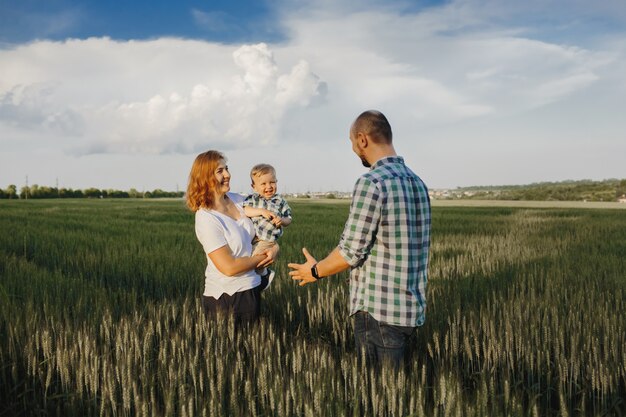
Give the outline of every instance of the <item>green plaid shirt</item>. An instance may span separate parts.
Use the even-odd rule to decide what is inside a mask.
[[[351,266],[350,279],[350,315],[360,311],[368,311],[377,321],[400,326],[420,326],[425,322],[426,292],[430,239],[431,212],[427,186],[405,165],[403,157],[393,156],[378,160],[368,172],[356,181],[349,216],[338,246],[340,253]]]
[[[244,198],[243,206],[249,206],[255,208],[261,208],[269,210],[277,216],[291,218],[292,216],[290,207],[285,199],[281,195],[277,194],[268,199],[262,197],[256,192]],[[283,235],[283,227],[277,227],[264,217],[260,216],[251,218],[256,231],[256,235],[260,240],[274,242]]]

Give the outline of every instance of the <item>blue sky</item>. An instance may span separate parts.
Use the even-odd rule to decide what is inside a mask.
[[[281,34],[276,25],[276,14],[271,5],[262,1],[247,1],[243,2],[218,0],[206,1],[104,1],[96,0],[76,1],[64,0],[36,1],[27,0],[23,1],[2,1],[0,23],[3,28],[1,40],[7,42],[26,42],[38,39],[63,40],[67,38],[109,37],[120,40],[149,39],[166,36],[209,40],[223,42],[253,42],[259,39],[266,41],[280,40]]]
[[[626,4],[622,0],[514,1],[505,0],[399,1],[264,1],[0,1],[0,187],[24,182],[80,188],[184,189],[191,162],[197,153],[212,148],[223,150],[229,158],[236,191],[248,191],[248,169],[260,161],[276,165],[282,192],[334,190],[349,191],[362,169],[346,138],[350,123],[362,110],[373,108],[383,111],[392,123],[397,150],[431,188],[477,185],[515,184],[572,179],[625,178],[626,132]]]

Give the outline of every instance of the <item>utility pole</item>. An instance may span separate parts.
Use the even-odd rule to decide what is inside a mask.
[[[60,195],[59,186],[58,177],[56,177],[56,182],[57,196],[59,199]]]
[[[27,201],[28,197],[29,190],[28,183],[28,175],[26,175],[25,182],[25,198]]]

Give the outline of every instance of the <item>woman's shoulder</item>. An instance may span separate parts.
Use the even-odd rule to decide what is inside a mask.
[[[246,196],[241,194],[232,192],[228,192],[227,194],[230,199],[236,204],[240,206],[242,206]]]
[[[195,227],[196,234],[200,239],[212,236],[215,237],[223,236],[225,232],[229,227],[223,218],[216,211],[205,209],[201,209],[196,212]]]
[[[201,207],[195,213],[195,217],[197,218],[201,218],[206,217],[211,215],[210,211],[212,210]]]
[[[196,223],[219,223],[218,218],[214,212],[212,210],[204,208],[201,208],[196,211],[195,216]]]

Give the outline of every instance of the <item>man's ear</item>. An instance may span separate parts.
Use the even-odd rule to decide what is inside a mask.
[[[363,149],[367,147],[369,143],[369,139],[366,134],[362,132],[358,132],[357,135],[357,142],[360,146]]]

